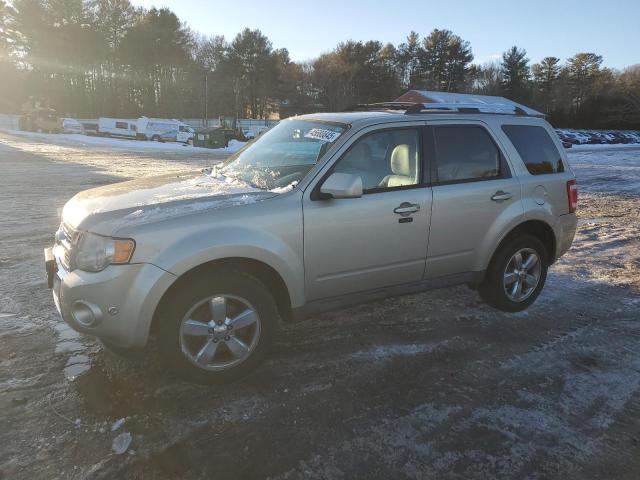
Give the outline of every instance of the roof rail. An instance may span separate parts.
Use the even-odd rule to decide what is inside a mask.
[[[356,104],[346,108],[344,112],[370,111],[393,110],[400,110],[406,112],[409,108],[414,107],[421,106],[422,104],[411,102],[377,102],[379,103],[363,104]]]
[[[538,117],[544,118],[544,114],[517,104],[503,103],[467,103],[455,102],[447,103],[443,102],[431,103],[397,102],[379,102],[381,103],[361,104],[356,104],[344,110],[344,112],[371,111],[385,111],[390,110],[401,111],[406,114],[429,113],[481,113]]]
[[[426,103],[422,104],[415,104],[404,112],[409,114],[425,112],[434,113],[442,112],[475,113],[485,113],[511,115],[532,116],[543,116],[542,114],[538,115],[533,113],[528,112],[518,105],[510,104],[500,104],[496,103],[490,104],[468,103]]]

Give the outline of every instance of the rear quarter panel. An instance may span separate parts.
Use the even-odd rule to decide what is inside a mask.
[[[571,180],[576,178],[569,165],[565,151],[559,139],[547,121],[533,118],[506,117],[495,120],[496,134],[503,138],[503,143],[508,154],[511,158],[513,167],[520,180],[524,213],[524,221],[531,220],[540,220],[551,226],[556,237],[556,257],[559,253],[560,244],[566,243],[563,239],[564,226],[567,222],[563,216],[570,215],[575,218],[575,214],[569,214],[569,207],[566,183]],[[529,173],[518,152],[502,129],[502,125],[525,125],[541,127],[545,129],[556,146],[563,163],[565,172],[559,173],[533,175]]]

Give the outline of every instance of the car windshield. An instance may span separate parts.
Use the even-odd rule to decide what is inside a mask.
[[[259,188],[269,190],[285,187],[299,182],[316,163],[320,160],[347,128],[345,124],[300,120],[287,120],[279,123],[230,157],[216,173],[246,181]]]

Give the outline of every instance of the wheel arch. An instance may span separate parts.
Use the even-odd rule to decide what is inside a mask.
[[[277,270],[260,260],[240,257],[231,257],[209,261],[194,267],[180,275],[176,279],[163,294],[154,312],[149,333],[156,333],[161,317],[161,312],[165,310],[165,305],[170,302],[173,294],[189,282],[198,280],[200,276],[227,269],[249,274],[261,282],[264,286],[273,296],[281,318],[287,323],[292,321],[292,312],[290,292],[284,280]]]
[[[543,244],[547,252],[547,259],[549,266],[555,261],[556,253],[556,237],[553,228],[545,221],[535,219],[524,221],[513,228],[504,235],[492,253],[489,263],[493,260],[494,256],[504,244],[516,236],[526,234],[532,235],[539,239]]]

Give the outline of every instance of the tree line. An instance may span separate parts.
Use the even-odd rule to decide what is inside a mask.
[[[640,128],[640,64],[618,71],[603,66],[603,57],[591,52],[580,52],[564,62],[551,55],[532,65],[524,49],[512,46],[498,60],[480,65],[475,63],[470,43],[447,29],[436,29],[424,36],[412,31],[400,45],[375,41],[343,41],[330,51],[309,62],[293,62],[286,48],[276,49],[262,31],[245,29],[230,40],[220,36],[204,36],[192,31],[170,9],[143,9],[125,0],[0,0],[0,112],[19,113],[22,104],[29,99],[43,99],[64,115],[80,117],[113,116],[134,117],[139,115],[188,118],[223,115],[264,119],[277,111],[283,116],[301,113],[341,110],[353,104],[392,100],[409,89],[465,92],[505,96],[545,112],[554,125],[588,128]]]

